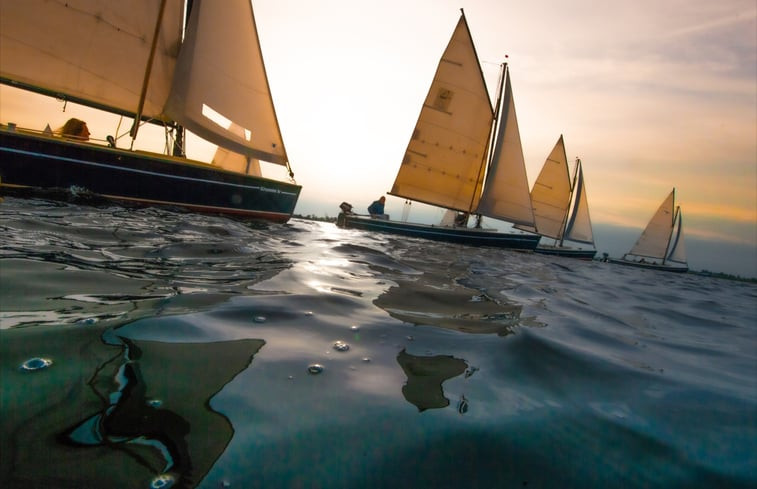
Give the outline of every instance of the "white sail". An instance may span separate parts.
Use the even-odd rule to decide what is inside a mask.
[[[561,135],[546,160],[537,178],[531,191],[531,200],[533,207],[535,226],[533,230],[544,236],[558,240],[562,238],[565,223],[571,199],[571,187],[563,136]]]
[[[392,195],[451,209],[469,211],[476,205],[483,177],[482,167],[484,163],[493,117],[493,109],[465,17],[462,15],[439,63],[432,83],[391,191]]]
[[[505,69],[502,98],[501,102],[502,108],[492,156],[488,170],[482,196],[476,212],[486,216],[528,226],[534,226],[534,215],[529,191],[524,159],[509,75],[509,70]]]
[[[124,1],[94,0],[0,0],[0,76],[11,81],[81,100],[132,115],[137,112],[162,2],[156,0]],[[183,0],[166,0],[158,36],[142,114],[160,119],[170,89],[179,48],[183,23],[184,4]]]
[[[593,231],[589,211],[588,200],[582,170],[581,160],[577,160],[576,167],[576,179],[574,184],[573,197],[573,208],[566,226],[564,234],[564,238],[576,242],[594,245]]]
[[[665,258],[674,222],[674,198],[675,188],[669,195],[660,206],[631,250],[628,254],[640,256],[663,259]]]
[[[686,264],[687,262],[682,220],[682,213],[679,206],[676,210],[676,220],[677,226],[674,227],[675,232],[671,237],[667,260],[676,263]]]
[[[250,0],[225,0],[222,6],[217,2],[194,0],[185,38],[177,63],[172,91],[165,109],[166,114],[199,136],[231,151],[250,157],[283,165],[287,163],[287,157],[275,112],[261,53]]]

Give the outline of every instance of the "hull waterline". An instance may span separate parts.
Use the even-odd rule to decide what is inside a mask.
[[[536,235],[479,230],[472,228],[462,228],[417,224],[381,219],[375,219],[365,216],[350,214],[340,213],[337,220],[337,225],[343,228],[382,232],[418,238],[475,246],[485,246],[533,251],[539,242],[540,236]]]
[[[0,188],[5,192],[30,193],[72,189],[112,200],[140,205],[181,207],[196,212],[230,215],[248,219],[261,219],[276,222],[287,222],[292,215],[301,189],[298,185],[220,170],[203,163],[150,153],[124,150],[87,143],[77,143],[50,136],[28,134],[2,129],[0,133]]]

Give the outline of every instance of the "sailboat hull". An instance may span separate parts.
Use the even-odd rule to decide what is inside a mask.
[[[588,260],[592,260],[596,254],[596,250],[592,249],[586,249],[570,248],[551,246],[537,246],[534,251],[539,254],[567,257]]]
[[[688,266],[675,266],[656,263],[652,263],[633,261],[621,259],[611,259],[606,260],[611,263],[629,266],[646,269],[664,271],[682,273],[688,272]]]
[[[70,142],[57,137],[23,133],[2,128],[0,132],[0,187],[4,193],[21,192],[25,194],[49,193],[56,190],[75,191],[111,200],[151,206],[176,206],[196,212],[231,215],[252,219],[261,219],[276,222],[286,222],[292,215],[301,189],[298,185],[220,170],[203,163],[151,153],[118,149],[87,143]]]
[[[452,227],[417,224],[381,219],[376,219],[361,215],[340,213],[337,219],[337,225],[344,228],[383,232],[418,238],[475,246],[485,246],[524,250],[535,250],[541,236],[519,233],[507,233],[470,228]]]

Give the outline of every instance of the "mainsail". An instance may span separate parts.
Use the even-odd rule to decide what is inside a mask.
[[[390,194],[409,199],[446,208],[469,212],[477,205],[483,174],[481,169],[485,159],[493,118],[491,103],[465,16],[462,15],[442,56]]]
[[[184,0],[133,0],[126,2],[94,0],[51,1],[47,0],[0,0],[0,75],[3,80],[114,112],[133,116],[137,114],[160,121],[175,121],[206,140],[246,157],[288,166],[287,157],[274,109],[263,61],[250,0],[225,0],[221,8],[216,1],[194,0],[183,41]]]
[[[673,229],[674,221],[674,197],[675,189],[673,189],[657,210],[649,222],[639,238],[628,254],[645,257],[660,259],[665,259],[667,255],[667,250]]]
[[[533,208],[535,228],[524,228],[550,238],[558,240],[563,238],[563,233],[571,197],[571,187],[563,136],[561,135],[546,160],[537,178],[531,191],[531,200]]]
[[[104,2],[100,0],[69,0],[62,2],[43,0],[1,0],[0,5],[0,76],[11,81],[81,100],[118,112],[132,114],[136,113],[154,40],[155,48],[145,100],[143,114],[149,117],[160,118],[169,93],[181,39],[184,2],[179,0],[153,1]],[[162,7],[164,9],[157,39],[154,38],[156,23]]]

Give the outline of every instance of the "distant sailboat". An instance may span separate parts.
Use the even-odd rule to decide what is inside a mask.
[[[534,223],[523,154],[507,63],[503,64],[496,108],[492,110],[492,105],[464,13],[463,12],[439,64],[390,194],[399,197],[452,210],[461,213],[466,223],[468,214],[477,214],[517,224],[530,225]],[[342,227],[385,232],[458,243],[533,250],[540,239],[539,235],[516,232],[503,232],[464,225],[428,225],[374,218],[353,213],[350,205],[345,203],[336,223]]]
[[[682,222],[682,216],[680,206],[675,206],[675,190],[674,188],[660,206],[631,250],[620,259],[608,259],[613,263],[660,270],[678,272],[688,272]]]
[[[581,161],[577,158],[573,181],[571,182],[563,138],[562,134],[547,159],[531,191],[531,199],[534,211],[535,227],[515,226],[521,229],[534,232],[554,240],[553,246],[541,242],[534,251],[538,253],[571,257],[590,260],[596,254]],[[566,244],[565,240],[590,246],[586,248]]]
[[[52,132],[19,128],[14,123],[0,125],[0,186],[4,192],[35,193],[79,188],[105,198],[144,205],[170,205],[197,211],[284,222],[292,216],[301,188],[297,184],[260,177],[257,159],[286,167],[293,178],[273,104],[250,0],[228,0],[223,2],[171,0],[145,0],[97,2],[78,0],[62,2],[1,0],[0,5],[0,83],[84,105],[134,119],[130,133],[133,143],[141,123],[147,121],[165,126],[167,147],[175,140],[173,156],[115,147],[119,137],[108,137],[108,145],[55,136]],[[185,159],[182,144],[184,127],[221,149],[213,164]]]

